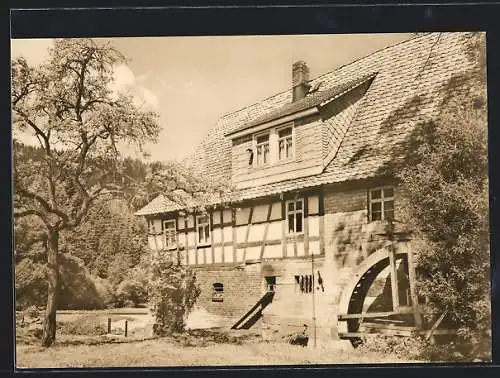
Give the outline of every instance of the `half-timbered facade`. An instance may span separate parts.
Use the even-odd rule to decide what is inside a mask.
[[[454,77],[474,67],[466,52],[468,33],[432,33],[384,49],[312,79],[304,61],[293,64],[291,89],[222,117],[200,144],[192,160],[192,167],[209,179],[228,182],[234,189],[230,201],[211,200],[204,212],[192,212],[160,195],[137,213],[148,220],[150,248],[172,254],[180,263],[193,267],[203,291],[197,305],[227,325],[236,328],[261,327],[268,337],[301,331],[306,323],[319,340],[356,334],[358,313],[369,311],[415,315],[414,320],[419,323],[415,294],[410,283],[414,278],[410,239],[393,220],[398,218],[398,199],[402,195],[391,173],[391,166],[401,155],[406,140],[414,128],[435,115],[442,100],[442,88]],[[390,281],[386,299],[380,297],[371,304],[366,300],[373,282],[381,271],[389,271],[390,277],[400,277]]]

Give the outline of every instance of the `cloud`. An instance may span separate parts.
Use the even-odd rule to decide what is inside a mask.
[[[137,78],[127,65],[119,65],[114,68],[114,81],[111,86],[111,89],[116,92],[124,91],[133,95],[136,105],[145,107],[150,110],[156,110],[159,106],[159,100],[155,93],[138,83],[146,80],[145,74]]]
[[[53,47],[53,39],[11,39],[11,58],[23,57],[27,60],[29,64],[34,65],[38,65],[44,62],[48,57],[48,49]]]

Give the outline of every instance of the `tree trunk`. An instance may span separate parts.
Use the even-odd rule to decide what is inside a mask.
[[[56,332],[56,319],[57,301],[59,285],[58,249],[59,231],[52,231],[48,233],[47,253],[48,251],[48,291],[46,311],[44,320],[43,329],[42,346],[49,347],[55,342]]]

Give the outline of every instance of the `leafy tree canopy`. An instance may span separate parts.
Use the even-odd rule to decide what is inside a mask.
[[[405,194],[402,205],[402,218],[416,231],[415,244],[419,279],[417,289],[420,295],[426,298],[430,310],[438,313],[446,310],[451,323],[459,329],[459,334],[465,339],[478,341],[491,326],[490,309],[490,278],[487,133],[485,54],[484,36],[472,33],[468,46],[469,57],[474,63],[474,69],[458,74],[449,81],[442,92],[444,98],[438,118],[420,126],[412,136],[408,147],[407,166],[399,174]]]

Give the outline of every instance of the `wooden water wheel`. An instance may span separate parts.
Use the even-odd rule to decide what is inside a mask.
[[[415,271],[412,252],[404,250],[395,251],[391,246],[382,249],[372,254],[360,264],[353,277],[345,288],[339,305],[338,324],[340,338],[350,340],[351,344],[356,347],[363,343],[363,338],[370,334],[380,334],[390,336],[401,336],[412,337],[422,333],[426,337],[454,333],[455,330],[437,329],[446,314],[442,314],[430,325],[423,324],[420,308],[415,290]],[[372,305],[366,306],[367,295],[377,277],[386,269],[390,269],[384,288]]]

